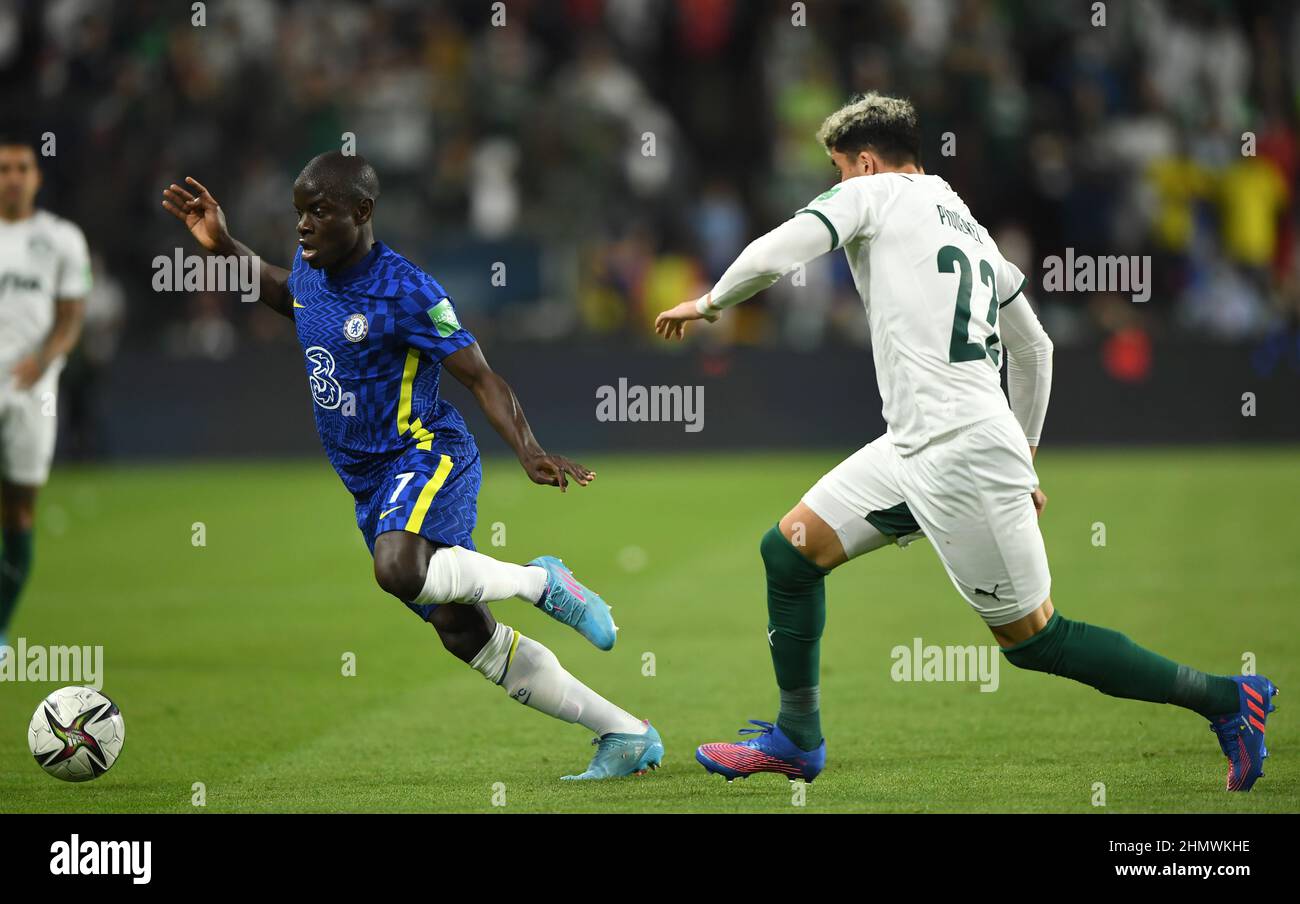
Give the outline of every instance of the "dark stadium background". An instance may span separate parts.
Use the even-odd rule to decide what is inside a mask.
[[[832,169],[812,136],[824,115],[855,92],[873,89],[912,96],[925,126],[924,165],[949,180],[1031,280],[1031,296],[1058,348],[1047,443],[1250,442],[1300,439],[1300,286],[1295,229],[1300,36],[1293,2],[1108,2],[1106,27],[1092,27],[1093,3],[976,0],[806,3],[806,27],[792,25],[792,3],[727,0],[509,0],[505,27],[493,27],[490,2],[208,2],[206,27],[192,27],[188,2],[0,2],[0,63],[6,119],[58,136],[40,203],[83,226],[95,256],[96,282],[85,339],[65,376],[62,460],[317,453],[308,395],[290,323],[228,295],[157,294],[150,287],[152,257],[195,247],[158,205],[163,186],[194,174],[222,201],[235,235],[280,265],[289,262],[294,239],[289,187],[301,164],[351,131],[383,177],[377,235],[439,276],[497,368],[514,382],[543,440],[576,448],[857,447],[881,429],[864,318],[841,254],[811,265],[805,289],[775,288],[681,349],[658,346],[648,327],[656,311],[702,292],[747,240],[779,222],[829,184]],[[1042,291],[1043,259],[1072,246],[1078,253],[1151,255],[1155,268],[1151,300],[1137,305],[1118,295]],[[624,377],[634,383],[705,385],[705,429],[597,422],[596,389]],[[486,451],[503,450],[467,404]],[[1255,133],[1257,156],[1242,157],[1242,133]],[[940,154],[943,133],[955,136],[956,156]],[[1242,416],[1245,392],[1256,393],[1256,415]],[[506,286],[490,282],[495,263],[506,264]],[[642,154],[646,133],[654,133],[655,156]]]

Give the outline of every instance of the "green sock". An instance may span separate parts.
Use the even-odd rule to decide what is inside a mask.
[[[822,742],[819,708],[819,663],[820,641],[826,619],[824,577],[828,572],[809,561],[774,527],[765,534],[760,545],[767,576],[769,621],[768,637],[781,700],[777,725],[800,749],[813,750]]]
[[[17,604],[18,599],[31,567],[33,544],[31,531],[19,530],[3,530],[3,547],[0,551],[0,632],[4,632],[8,627]]]
[[[1002,650],[1008,661],[1019,667],[1070,678],[1093,687],[1110,696],[1177,705],[1194,711],[1208,718],[1237,711],[1239,707],[1237,685],[1231,678],[1207,674],[1171,661],[1138,645],[1124,635],[1112,630],[1069,620],[1055,613],[1041,632],[1026,641]]]

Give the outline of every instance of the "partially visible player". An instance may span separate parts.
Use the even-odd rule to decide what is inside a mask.
[[[76,225],[34,205],[42,182],[36,145],[20,136],[0,136],[0,659],[6,655],[8,630],[32,566],[36,499],[49,474],[55,446],[58,379],[67,353],[76,345],[81,331],[85,298],[91,288],[89,259],[85,237]]]
[[[570,481],[585,487],[596,475],[581,465],[545,451],[535,439],[513,390],[488,365],[474,336],[460,325],[453,302],[443,288],[423,270],[374,238],[372,219],[380,186],[375,170],[362,157],[330,152],[311,159],[292,189],[299,240],[291,271],[260,262],[260,300],[294,322],[302,347],[319,435],[332,465],[355,500],[356,520],[372,553],[377,584],[435,627],[446,649],[523,704],[569,723],[579,722],[598,736],[598,749],[586,772],[565,778],[602,780],[657,768],[665,750],[655,729],[601,697],[565,670],[550,649],[495,620],[486,603],[519,597],[573,628],[602,650],[613,647],[616,629],[606,604],[553,556],[543,556],[522,567],[475,552],[472,538],[481,474],[478,447],[458,411],[438,395],[442,368],[470,389],[495,430],[509,444],[531,481],[565,490]],[[253,252],[230,236],[221,207],[204,186],[191,178],[165,189],[163,204],[209,253],[257,258]]]
[[[681,338],[688,321],[717,319],[721,311],[759,292],[803,262],[843,247],[869,319],[874,363],[888,431],[825,475],[760,541],[768,587],[768,639],[781,695],[777,723],[756,722],[746,742],[703,744],[696,757],[709,770],[731,779],[765,771],[813,780],[826,764],[826,746],[820,726],[819,645],[825,621],[824,575],[852,558],[923,530],[959,592],[989,626],[1007,660],[1018,667],[1072,678],[1113,696],[1182,706],[1208,719],[1229,762],[1227,790],[1249,790],[1262,772],[1265,725],[1275,687],[1263,676],[1217,676],[1167,660],[1109,629],[1066,618],[1053,608],[1047,557],[1036,517],[1045,501],[1033,465],[1048,400],[1051,345],[1023,294],[1027,281],[948,184],[919,166],[920,133],[913,105],[901,99],[868,94],[829,116],[818,134],[841,181],[775,230],[751,243],[707,295],[659,314],[655,328],[666,338]],[[1011,406],[1000,389],[1003,349],[1010,353]]]

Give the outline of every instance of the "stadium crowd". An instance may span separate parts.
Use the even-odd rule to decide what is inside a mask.
[[[924,165],[953,184],[1012,259],[1039,285],[1045,257],[1061,253],[1150,255],[1155,264],[1151,301],[1139,305],[1116,293],[1033,293],[1058,345],[1134,328],[1156,335],[1245,340],[1294,330],[1300,308],[1296,216],[1300,33],[1293,3],[1143,0],[1095,4],[1022,0],[508,0],[504,2],[211,0],[198,26],[191,4],[145,0],[0,0],[0,59],[5,109],[29,114],[23,125],[57,136],[41,203],[83,226],[96,255],[89,343],[111,357],[114,332],[129,324],[131,342],[164,342],[179,353],[219,357],[244,341],[288,341],[288,325],[260,307],[219,295],[164,296],[150,290],[151,260],[178,245],[175,227],[158,205],[162,187],[189,174],[202,179],[222,202],[236,235],[276,263],[288,264],[293,245],[292,179],[308,158],[352,135],[383,178],[380,237],[440,276],[478,332],[509,338],[642,337],[657,310],[702,292],[750,238],[778,223],[833,181],[832,168],[813,136],[823,117],[856,92],[874,90],[913,97],[924,127]],[[784,284],[739,310],[711,340],[813,347],[829,342],[865,343],[865,323],[844,262],[836,254],[810,267],[806,287]]]

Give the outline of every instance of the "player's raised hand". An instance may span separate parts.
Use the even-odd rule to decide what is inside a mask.
[[[530,479],[537,484],[560,487],[562,492],[566,491],[569,476],[580,486],[586,486],[597,477],[595,473],[584,466],[561,456],[545,454],[539,454],[524,460],[522,464]]]
[[[685,324],[690,321],[703,319],[709,322],[715,322],[718,318],[717,314],[708,315],[700,313],[698,306],[698,300],[692,300],[680,304],[659,314],[656,319],[655,326],[655,332],[668,340],[675,338],[681,340],[684,336]]]
[[[219,252],[229,248],[233,243],[227,228],[225,217],[218,202],[203,185],[190,176],[185,178],[192,191],[174,183],[164,190],[162,206],[183,223],[203,248],[211,252]]]

